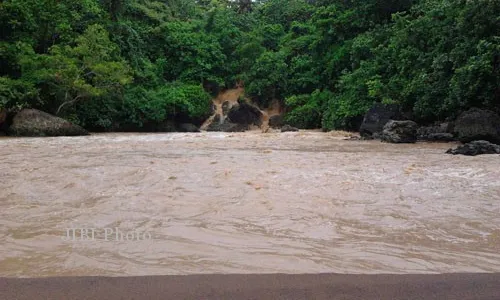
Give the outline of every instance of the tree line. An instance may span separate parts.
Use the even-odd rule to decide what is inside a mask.
[[[0,108],[16,111],[26,107],[37,108],[63,117],[92,130],[131,130],[156,128],[168,120],[200,123],[211,114],[211,98],[221,90],[243,82],[248,97],[264,108],[274,100],[281,101],[286,110],[285,118],[288,123],[301,128],[356,129],[364,113],[376,102],[399,104],[411,118],[421,122],[432,122],[455,117],[459,112],[475,106],[500,112],[500,1],[494,0],[240,0],[4,0],[0,5]]]

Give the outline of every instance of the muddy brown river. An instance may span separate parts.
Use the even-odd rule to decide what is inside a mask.
[[[488,155],[473,157],[453,156],[443,154],[452,144],[391,145],[373,141],[345,141],[340,134],[319,132],[273,133],[248,132],[240,134],[218,133],[181,134],[104,134],[82,137],[0,139],[0,276],[10,277],[167,275],[217,273],[397,273],[500,272],[500,157]]]

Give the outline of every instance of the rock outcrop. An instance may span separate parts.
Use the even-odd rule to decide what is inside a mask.
[[[367,139],[380,137],[380,133],[382,132],[385,125],[391,120],[400,120],[404,119],[401,113],[398,105],[377,103],[366,113],[360,128],[360,133],[363,138]]]
[[[476,108],[472,108],[459,116],[455,122],[454,129],[453,131],[458,140],[464,143],[467,143],[472,141],[483,140],[491,142],[491,143],[500,144],[500,116],[492,111],[487,110],[483,110]]]
[[[474,141],[460,146],[455,149],[449,149],[446,153],[448,154],[473,156],[485,154],[500,154],[500,146],[483,140],[477,140],[479,141]]]
[[[392,143],[415,143],[417,140],[417,129],[418,125],[412,121],[399,121],[390,120],[384,127],[381,137],[382,141]]]
[[[41,136],[74,136],[89,135],[88,131],[79,126],[73,124],[66,120],[35,109],[24,109],[16,114],[8,131],[9,135],[16,136],[43,137]]]
[[[263,114],[258,108],[252,105],[245,102],[242,102],[237,105],[234,105],[228,112],[227,116],[230,122],[243,125],[254,125],[258,126],[262,125],[262,118]]]

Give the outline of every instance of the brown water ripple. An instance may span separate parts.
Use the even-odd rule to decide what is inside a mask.
[[[74,138],[0,139],[0,276],[135,275],[212,273],[312,273],[317,272],[374,273],[500,272],[500,162],[498,156],[458,157],[442,154],[451,145],[435,144],[393,145],[370,141],[345,141],[332,134],[313,132],[263,134],[252,132],[241,134],[209,133],[191,134],[108,134]],[[151,241],[104,241],[101,236],[92,241],[62,241],[68,227],[113,228],[152,233]]]

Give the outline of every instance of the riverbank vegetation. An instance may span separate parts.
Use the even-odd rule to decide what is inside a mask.
[[[243,83],[248,97],[264,108],[277,98],[286,108],[286,122],[301,128],[356,129],[361,118],[374,102],[397,103],[413,119],[424,123],[456,117],[458,113],[471,107],[478,107],[500,112],[500,1],[496,0],[271,0],[265,1],[185,0],[5,0],[0,5],[0,107],[13,111],[26,107],[39,109],[65,118],[92,130],[131,130],[157,127],[168,121],[200,123],[210,115],[212,107],[210,99],[223,89]]]

